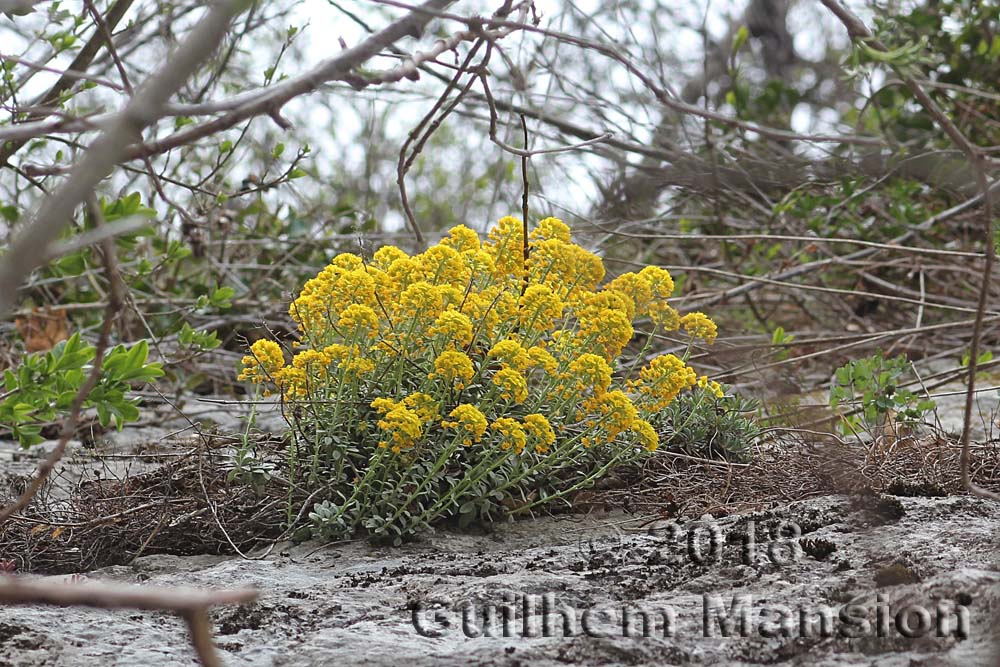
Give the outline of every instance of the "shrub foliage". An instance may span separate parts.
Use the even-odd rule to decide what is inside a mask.
[[[291,428],[290,466],[294,477],[327,494],[309,514],[319,535],[341,539],[362,531],[398,540],[440,518],[458,516],[462,523],[530,509],[561,498],[588,485],[617,465],[633,462],[656,450],[660,438],[650,422],[683,391],[698,387],[714,399],[723,389],[673,354],[658,355],[642,367],[620,363],[622,352],[633,338],[635,318],[648,318],[654,324],[643,353],[657,331],[677,331],[710,344],[716,337],[716,325],[703,313],[678,314],[667,302],[675,287],[669,271],[650,266],[602,284],[605,274],[601,258],[572,242],[569,227],[553,217],[540,221],[524,245],[524,224],[505,216],[482,243],[476,232],[459,224],[440,243],[413,257],[392,246],[381,247],[369,261],[354,254],[340,254],[303,288],[288,310],[301,332],[290,353],[273,340],[257,340],[243,360],[241,378],[282,396]]]

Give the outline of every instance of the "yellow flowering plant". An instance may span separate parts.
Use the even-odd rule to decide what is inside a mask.
[[[414,257],[393,246],[382,247],[369,259],[342,253],[305,285],[288,310],[301,335],[288,351],[272,340],[257,340],[244,358],[240,378],[282,398],[290,424],[289,466],[291,482],[312,491],[310,516],[316,535],[342,539],[366,532],[398,540],[442,518],[488,520],[551,503],[589,485],[616,466],[641,459],[657,449],[660,439],[653,422],[681,392],[699,387],[721,395],[721,386],[697,374],[683,358],[666,353],[637,369],[618,362],[634,335],[633,321],[646,318],[654,327],[639,358],[643,358],[656,331],[675,331],[710,344],[716,337],[716,325],[703,313],[678,314],[668,303],[675,285],[667,270],[650,266],[602,284],[606,272],[600,257],[572,242],[569,227],[555,217],[541,220],[525,239],[525,225],[514,217],[503,217],[484,239],[463,224],[455,227],[437,244]]]

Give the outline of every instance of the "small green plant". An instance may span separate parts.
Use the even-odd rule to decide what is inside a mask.
[[[759,440],[762,430],[756,415],[760,406],[759,401],[728,394],[721,396],[707,387],[696,387],[681,394],[650,421],[661,435],[661,447],[701,458],[722,458],[743,463],[750,458],[750,447]]]
[[[41,434],[42,428],[68,413],[77,393],[89,375],[96,348],[82,340],[78,333],[47,351],[26,355],[19,367],[4,371],[4,390],[0,397],[0,422],[23,447],[27,448],[44,440]],[[138,419],[137,399],[127,397],[133,384],[147,382],[164,375],[159,363],[147,363],[148,347],[144,340],[128,348],[120,344],[105,354],[97,383],[83,403],[83,407],[95,409],[102,428],[114,422],[119,431],[128,422]]]
[[[858,435],[863,432],[879,436],[884,430],[888,420],[910,428],[919,424],[926,413],[935,408],[935,402],[928,398],[921,398],[913,392],[900,387],[906,374],[911,370],[909,361],[902,355],[886,360],[881,352],[874,355],[853,361],[837,369],[830,390],[830,406],[839,417],[839,428],[843,434]]]
[[[274,463],[262,459],[259,455],[255,446],[254,431],[256,424],[256,405],[253,404],[249,415],[246,420],[246,426],[240,437],[240,443],[235,452],[226,477],[228,482],[236,482],[250,486],[258,493],[263,492],[276,467]]]
[[[788,358],[789,354],[787,345],[793,342],[796,337],[792,334],[788,334],[783,327],[779,326],[773,331],[772,338],[772,345],[778,348],[774,354],[775,360],[784,360]]]

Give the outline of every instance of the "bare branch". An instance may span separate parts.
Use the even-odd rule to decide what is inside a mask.
[[[160,117],[164,105],[198,67],[214,50],[225,34],[232,18],[245,3],[229,0],[215,4],[163,67],[144,84],[107,130],[91,145],[65,182],[43,202],[39,211],[29,225],[12,244],[0,265],[0,313],[6,314],[13,305],[18,286],[42,258],[44,248],[72,219],[73,211],[94,189],[120,159],[126,147],[139,136],[142,130]]]
[[[207,609],[213,606],[248,603],[258,598],[258,592],[252,589],[216,590],[127,586],[104,583],[63,584],[46,581],[33,581],[20,577],[5,577],[0,582],[0,604],[25,605],[83,606],[104,609],[134,609],[171,612],[182,616],[188,626],[191,642],[203,667],[222,667],[212,642],[212,635]]]
[[[96,30],[87,43],[80,51],[63,74],[50,89],[40,96],[33,102],[32,106],[43,107],[55,107],[62,93],[70,88],[74,82],[80,78],[79,73],[85,72],[99,51],[100,47],[105,39],[100,30]],[[109,9],[104,22],[112,31],[132,5],[134,0],[117,0],[113,6]],[[7,164],[10,158],[31,138],[38,134],[26,136],[19,136],[9,144],[0,145],[0,166]],[[48,113],[35,114],[35,119],[44,118]]]
[[[308,72],[261,91],[253,91],[226,101],[225,107],[231,107],[232,111],[218,118],[179,131],[161,140],[134,145],[122,156],[125,161],[159,154],[234,126],[242,121],[261,115],[270,115],[279,111],[287,102],[296,97],[313,92],[323,85],[332,81],[350,79],[354,68],[371,58],[396,41],[406,36],[418,36],[431,17],[425,14],[414,12],[391,24],[359,44],[344,51],[337,56],[326,60]],[[455,0],[428,0],[423,7],[445,7]]]
[[[54,586],[50,584],[21,577],[0,579],[0,604],[37,604],[61,606],[75,605],[108,609],[129,609],[158,610],[179,613],[187,613],[218,605],[247,603],[255,599],[258,594],[254,589],[215,590],[116,585],[107,583],[86,583]]]

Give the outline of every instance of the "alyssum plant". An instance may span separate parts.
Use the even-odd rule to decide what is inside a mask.
[[[636,461],[657,449],[658,435],[649,422],[684,390],[701,386],[707,395],[722,396],[722,389],[672,354],[658,356],[643,367],[619,368],[618,358],[633,336],[633,319],[649,317],[655,331],[678,331],[711,344],[717,326],[701,312],[681,316],[667,302],[675,286],[669,272],[656,266],[625,274],[601,286],[605,271],[600,258],[571,241],[570,230],[561,220],[546,218],[530,233],[526,250],[522,221],[505,216],[483,242],[472,229],[459,224],[440,243],[413,257],[392,246],[381,247],[370,260],[342,253],[305,286],[288,311],[302,332],[289,364],[279,343],[266,339],[253,342],[239,378],[281,395],[291,430],[289,462],[294,479],[326,494],[310,514],[316,534],[338,539],[365,532],[398,540],[438,519],[457,516],[462,522],[528,510],[583,489],[617,465]]]

